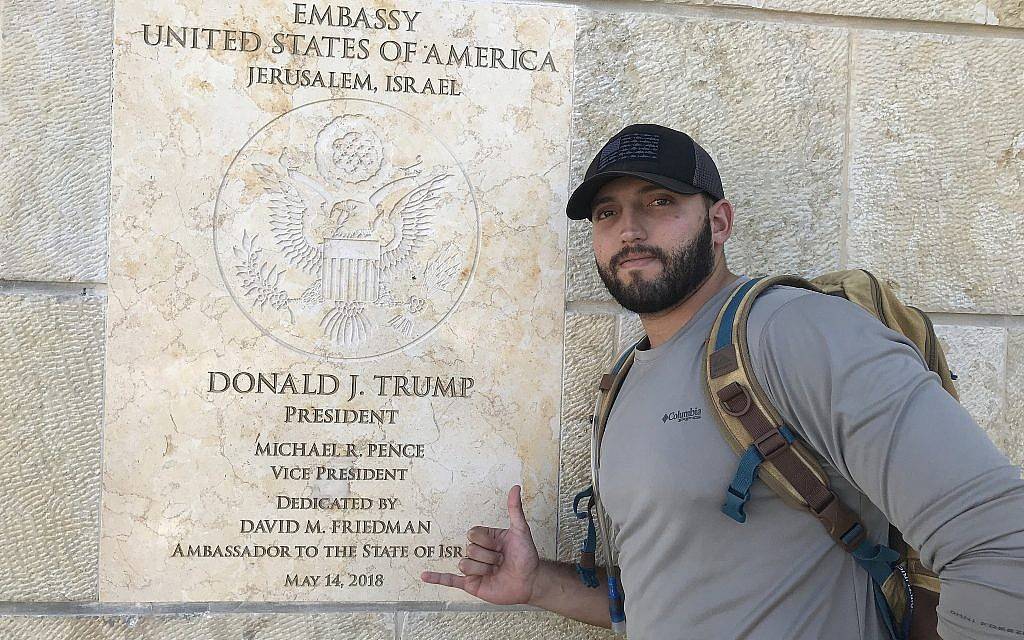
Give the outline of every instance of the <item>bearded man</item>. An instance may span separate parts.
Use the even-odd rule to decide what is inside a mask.
[[[719,432],[705,392],[703,354],[712,324],[731,292],[748,279],[729,272],[723,247],[733,232],[734,212],[712,158],[686,134],[656,125],[631,125],[612,137],[596,156],[567,204],[568,217],[592,223],[594,256],[603,282],[621,306],[639,314],[647,337],[635,350],[634,362],[616,399],[600,447],[600,501],[612,524],[608,537],[620,564],[631,640],[760,638],[779,639],[859,638],[882,640],[890,636],[875,606],[871,579],[808,512],[793,509],[762,483],[753,484],[748,522],[742,526],[721,514],[723,492],[736,470],[737,458]],[[754,373],[787,423],[821,460],[835,493],[857,512],[871,539],[884,545],[891,521],[942,580],[937,629],[944,638],[1024,638],[1024,487],[1019,468],[1009,462],[927,368],[914,345],[847,300],[779,286],[763,293],[751,311],[746,332]],[[611,626],[604,589],[586,588],[572,565],[539,559],[523,511],[519,486],[509,492],[509,528],[472,527],[459,574],[426,572],[424,581],[460,588],[492,604],[533,604],[594,625]]]

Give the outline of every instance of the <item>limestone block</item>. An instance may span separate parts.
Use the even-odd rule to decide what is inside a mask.
[[[111,35],[112,0],[48,3],[25,0],[6,0],[0,13],[0,150],[0,279],[103,281],[106,268],[106,215],[109,191]]]
[[[585,528],[572,514],[571,501],[576,492],[590,483],[590,423],[597,391],[597,382],[615,354],[616,340],[616,317],[611,316],[568,313],[566,319],[561,446],[560,453],[558,558],[565,560],[573,558],[585,533]]]
[[[0,371],[0,449],[9,453],[0,470],[0,601],[91,600],[96,598],[100,464],[103,340],[103,304],[99,299],[0,295],[0,360],[6,364]]]
[[[591,226],[590,221],[575,221],[569,220],[567,271],[566,283],[567,289],[567,300],[613,300],[597,273],[593,254]],[[573,188],[582,181],[582,176],[586,169],[585,167],[572,177]]]
[[[393,614],[363,614],[358,614],[276,615],[173,615],[138,617],[26,617],[22,616],[0,617],[0,636],[7,640],[36,640],[44,637],[50,640],[318,640],[325,638],[336,640],[391,640],[394,636]]]
[[[955,382],[961,402],[975,420],[991,434],[999,421],[1004,409],[1004,387],[1006,380],[1006,361],[1007,331],[1001,327],[988,327],[936,325],[936,331],[947,357],[947,361],[952,371],[958,378]]]
[[[401,640],[474,640],[499,637],[520,640],[571,640],[610,639],[615,637],[610,631],[569,620],[565,618],[544,612],[520,611],[505,612],[463,613],[409,613]]]
[[[841,211],[840,197],[847,80],[847,30],[832,28],[591,11],[580,13],[576,57],[576,81],[571,183],[577,186],[593,156],[609,137],[631,122],[652,122],[687,131],[707,149],[719,166],[726,194],[736,208],[735,233],[726,247],[733,271],[751,273],[783,272],[818,273],[838,266]],[[570,222],[569,300],[609,299],[592,264],[589,221]]]
[[[638,315],[633,313],[629,313],[620,317],[618,332],[618,345],[617,349],[619,353],[636,343],[645,333],[642,324]]]
[[[1024,42],[922,34],[865,32],[854,34],[854,74],[850,184],[849,265],[868,268],[901,284],[903,299],[929,310],[1016,313],[1024,309],[1024,271],[1020,259],[1024,249],[1024,111],[1010,106],[1024,103],[1024,88],[1019,65],[1006,62],[1024,59]]]
[[[986,4],[986,24],[993,24],[1002,26],[1021,27],[1024,23],[1024,1],[1020,0],[987,0]]]
[[[1006,403],[1005,410],[1001,418],[989,431],[994,441],[1008,456],[1016,464],[1024,466],[1024,329],[1009,329],[1007,343],[1006,384]]]
[[[843,15],[905,20],[917,20],[980,24],[993,26],[1018,27],[1024,24],[1024,5],[1018,0],[944,0],[940,2],[930,2],[926,0],[899,0],[893,3],[882,0],[870,0],[863,2],[848,0],[764,0],[763,8],[833,15]],[[741,0],[736,0],[733,4],[746,4]]]
[[[592,413],[598,381],[614,356],[617,343],[616,336],[617,316],[570,313],[566,315],[564,386],[562,416],[564,420],[589,420]]]
[[[999,327],[979,327],[936,325],[936,331],[945,349],[951,369],[958,377],[956,384],[962,403],[999,448],[1016,464],[1024,464],[1024,395],[1020,390],[1024,385],[1024,331]]]
[[[1024,8],[1020,0],[990,0],[979,2],[975,0],[945,0],[941,2],[930,2],[926,0],[899,0],[893,3],[882,0],[870,0],[861,2],[850,0],[666,0],[690,4],[751,7],[792,12],[799,12],[838,16],[850,16],[908,20],[919,20],[1009,26],[1019,26],[1024,23]]]

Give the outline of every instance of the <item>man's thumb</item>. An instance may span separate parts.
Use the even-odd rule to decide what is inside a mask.
[[[510,522],[510,528],[529,531],[529,526],[527,522],[523,508],[522,499],[522,489],[520,485],[515,485],[509,490],[507,503]]]

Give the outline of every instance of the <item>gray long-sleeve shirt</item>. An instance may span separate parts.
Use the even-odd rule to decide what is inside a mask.
[[[819,453],[836,493],[859,513],[873,541],[885,542],[888,517],[943,580],[938,629],[944,638],[1024,638],[1024,487],[1019,468],[1009,463],[965,411],[943,389],[909,342],[848,301],[789,288],[775,288],[761,296],[751,314],[748,334],[755,373],[789,425]],[[615,403],[601,450],[601,488],[622,570],[629,635],[632,640],[760,638],[768,639],[861,638],[884,640],[887,636],[876,613],[868,576],[827,534],[809,513],[791,508],[758,480],[742,526],[719,512],[738,460],[720,434],[703,385],[703,348],[715,316],[736,283],[714,297],[669,342],[639,354]]]

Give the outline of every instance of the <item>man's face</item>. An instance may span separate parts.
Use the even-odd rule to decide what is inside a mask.
[[[701,194],[683,195],[637,178],[623,177],[608,183],[599,190],[592,203],[593,243],[599,274],[611,294],[624,308],[639,313],[656,313],[674,307],[694,293],[713,271],[715,255],[708,212]]]

